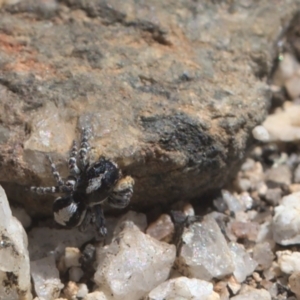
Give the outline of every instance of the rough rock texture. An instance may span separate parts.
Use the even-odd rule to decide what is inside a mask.
[[[252,274],[255,269],[258,265],[256,261],[253,260],[249,254],[248,254],[243,245],[231,242],[229,245],[230,250],[233,258],[233,262],[235,267],[233,274],[234,275],[237,282],[241,283],[241,282],[245,281],[246,277]]]
[[[299,220],[300,212],[300,192],[299,192],[283,197],[279,206],[275,207],[275,213],[272,224],[273,237],[276,242],[282,245],[289,245],[296,244],[300,242],[300,218]]]
[[[252,289],[254,288],[250,289],[237,296],[231,298],[231,300],[271,300],[271,296],[269,292],[263,289]]]
[[[20,222],[14,217],[13,217],[3,188],[0,185],[0,300],[32,300],[29,266],[29,257],[27,247],[28,243],[26,234]]]
[[[206,216],[202,222],[196,222],[184,229],[181,239],[182,239],[182,245],[176,263],[179,272],[187,276],[209,281],[213,278],[221,278],[232,273],[235,269],[232,258],[232,255],[225,239],[216,221],[210,216]]]
[[[103,154],[118,161],[125,171],[135,177],[136,181],[133,203],[139,199],[142,206],[184,198],[189,199],[222,185],[237,168],[247,152],[252,139],[251,130],[265,118],[269,102],[269,95],[264,81],[272,60],[272,48],[282,26],[288,21],[299,4],[298,0],[278,0],[274,6],[269,0],[240,2],[236,1],[216,1],[168,0],[134,1],[75,0],[47,1],[24,0],[15,5],[3,7],[0,13],[0,163],[8,172],[0,174],[0,181],[4,182],[10,199],[22,202],[30,213],[50,213],[51,201],[35,200],[23,186],[49,183],[50,173],[44,154],[51,152],[61,167],[64,162],[72,140],[78,135],[78,129],[87,124],[92,127],[94,134],[94,155]]]
[[[64,287],[59,277],[59,273],[56,267],[55,257],[52,255],[35,261],[31,261],[30,265],[31,269],[31,275],[33,280],[35,292],[39,298],[47,300],[52,300],[59,297],[61,289]]]
[[[160,242],[153,238],[141,232],[133,223],[128,221],[124,225],[123,231],[116,235],[111,244],[104,247],[100,246],[97,251],[97,259],[98,263],[97,270],[94,277],[96,283],[107,296],[111,296],[115,300],[138,300],[149,293],[150,291],[168,278],[172,266],[175,259],[176,251],[174,245],[170,245],[164,242]]]
[[[186,277],[180,277],[173,279],[171,279],[161,284],[151,291],[146,299],[147,300],[171,300],[175,299],[186,300],[195,300],[199,299],[204,300],[220,300],[219,295],[213,291],[213,286],[211,283],[201,280],[193,278],[194,279],[190,279]]]

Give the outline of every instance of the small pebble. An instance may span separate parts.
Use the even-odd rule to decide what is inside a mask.
[[[76,296],[78,292],[78,288],[79,289],[76,283],[71,281],[69,281],[65,287],[63,291],[65,297],[69,299],[76,299]]]
[[[289,278],[289,285],[292,292],[296,294],[298,300],[299,298],[300,300],[300,272],[294,272]]]
[[[269,187],[270,188],[274,188],[283,186],[288,186],[291,184],[292,180],[292,174],[290,168],[286,165],[279,165],[279,166],[272,168],[268,169],[265,174],[265,178],[266,182]]]
[[[278,205],[279,201],[282,197],[282,192],[281,188],[277,187],[279,188],[274,188],[268,189],[265,195],[265,198],[268,203],[274,206]]]
[[[185,205],[184,205],[183,209],[183,213],[187,216],[195,216],[195,214],[193,206],[191,204],[187,204]]]
[[[80,250],[78,248],[72,247],[66,247],[65,250],[65,264],[66,268],[75,267],[81,266],[80,265],[79,260],[81,256]]]
[[[295,99],[300,96],[300,79],[299,75],[296,75],[288,79],[285,83],[285,87],[287,91],[287,92],[291,99]]]
[[[99,291],[95,291],[91,293],[90,293],[85,296],[84,300],[109,300],[112,298],[108,299],[103,292]]]
[[[76,296],[78,298],[84,298],[88,293],[89,292],[88,289],[87,285],[83,283],[79,284],[78,285],[78,290]]]
[[[277,251],[276,254],[278,258],[278,263],[281,270],[283,272],[287,274],[291,274],[295,272],[300,272],[300,252],[293,252],[289,250],[284,250],[286,251]]]
[[[169,215],[165,214],[162,214],[157,220],[149,225],[146,231],[146,233],[160,241],[163,241],[170,242],[174,233],[174,225]]]
[[[257,125],[252,131],[253,137],[257,140],[264,142],[268,142],[270,138],[269,134],[265,127],[261,125]]]

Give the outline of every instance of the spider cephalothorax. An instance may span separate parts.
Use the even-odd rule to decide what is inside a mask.
[[[104,218],[101,204],[106,200],[112,207],[123,208],[128,205],[132,195],[134,182],[133,178],[129,176],[123,177],[121,172],[116,163],[103,157],[94,163],[90,164],[88,157],[89,146],[88,139],[91,132],[87,129],[83,129],[79,156],[76,143],[74,140],[69,159],[69,164],[70,174],[65,182],[63,181],[52,160],[48,155],[48,158],[51,164],[52,173],[57,182],[57,186],[45,187],[31,187],[31,190],[39,194],[54,193],[61,193],[65,195],[56,199],[53,204],[54,220],[61,225],[69,227],[74,227],[78,226],[81,230],[85,229],[87,225],[91,223],[95,224],[97,230],[100,235],[106,235],[105,217]]]

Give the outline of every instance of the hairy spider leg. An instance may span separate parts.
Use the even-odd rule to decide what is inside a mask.
[[[66,185],[65,184],[61,186],[56,186],[42,187],[38,187],[34,186],[30,187],[30,189],[31,191],[41,195],[44,194],[64,193],[69,193],[73,191],[74,190],[74,186],[70,184],[71,185],[67,185],[68,184],[68,180],[66,183]]]
[[[78,150],[76,141],[74,139],[72,146],[72,148],[70,152],[68,164],[70,171],[70,172],[72,175],[76,175],[80,174],[80,170],[78,166],[77,165],[77,156]]]
[[[86,212],[85,216],[82,221],[79,227],[79,231],[84,232],[85,232],[89,224],[91,224],[92,220],[92,214],[90,208],[88,208]]]
[[[61,177],[56,167],[55,163],[54,163],[49,155],[47,155],[47,159],[49,160],[51,167],[52,174],[56,181],[58,185],[59,186],[63,186],[64,184],[64,182]]]
[[[39,187],[34,186],[30,187],[30,189],[31,191],[36,193],[39,194],[48,194],[59,193],[63,192],[61,190],[61,186],[42,187]]]
[[[92,223],[94,223],[96,227],[97,231],[97,233],[101,236],[106,236],[107,232],[106,223],[102,208],[102,207],[99,203],[98,205],[94,205],[94,206],[90,208],[92,212]]]
[[[83,131],[82,136],[79,153],[79,161],[82,168],[84,170],[88,164],[88,153],[90,149],[88,141],[90,136],[90,131],[88,128],[84,128]]]

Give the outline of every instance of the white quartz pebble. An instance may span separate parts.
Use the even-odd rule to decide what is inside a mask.
[[[258,265],[256,261],[254,261],[246,251],[243,245],[237,243],[231,242],[229,245],[230,250],[232,255],[234,266],[235,268],[233,273],[236,279],[239,283],[241,283],[245,280],[247,276],[251,275],[257,266]]]
[[[58,271],[56,267],[55,259],[53,255],[34,261],[31,261],[30,265],[31,267],[31,275],[33,280],[35,292],[36,292],[37,296],[45,300],[52,300],[56,298],[60,295],[61,289],[65,286],[61,282]]]
[[[300,191],[286,196],[283,198],[280,205],[275,208],[275,213],[272,224],[273,237],[276,242],[282,245],[289,245],[293,244],[300,243]]]
[[[268,132],[264,126],[260,125],[259,125],[255,127],[254,128],[252,131],[253,137],[257,140],[264,142],[265,142],[269,141],[270,137]]]
[[[212,216],[205,216],[202,222],[195,222],[183,230],[182,239],[182,246],[176,263],[179,270],[182,274],[208,281],[214,278],[221,278],[232,273],[235,269],[230,250],[224,237],[218,225]]]
[[[291,274],[295,272],[300,272],[300,252],[293,252],[289,250],[284,250],[286,251],[277,251],[276,253],[278,260],[278,264],[281,271],[287,274]]]
[[[185,277],[180,277],[171,279],[161,284],[151,291],[146,299],[149,300],[171,300],[175,299],[190,300],[219,300],[220,298],[218,294],[213,291],[213,285],[209,282],[193,278],[192,279]]]
[[[113,300],[139,300],[146,295],[155,287],[166,280],[168,277],[175,258],[176,252],[175,246],[157,240],[143,233],[134,223],[128,221],[124,223],[123,230],[116,235],[111,244],[103,247],[101,245],[97,250],[97,260],[98,264],[94,279],[96,283],[106,295],[113,295]]]

